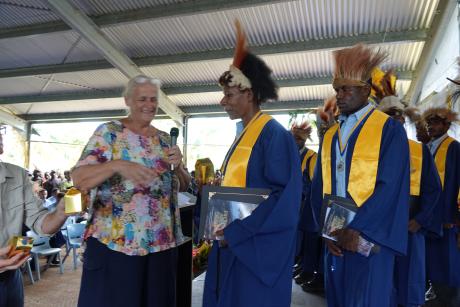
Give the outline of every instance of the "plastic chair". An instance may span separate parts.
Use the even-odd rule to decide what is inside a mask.
[[[60,248],[51,248],[49,244],[49,237],[43,237],[39,235],[32,231],[28,231],[27,236],[34,238],[33,247],[31,251],[35,261],[35,267],[37,275],[37,280],[41,280],[40,271],[39,256],[49,256],[47,263],[47,268],[53,257],[50,257],[55,255],[58,261],[59,261],[60,273],[63,274],[63,265],[60,254],[61,250]]]
[[[25,263],[23,265],[21,269],[21,270],[23,273],[26,269],[28,274],[28,275],[32,285],[36,282],[35,281],[33,277],[33,273],[32,272],[30,263],[32,259],[32,257],[29,257]]]
[[[66,234],[67,245],[71,250],[72,248],[73,258],[73,267],[75,271],[77,268],[77,249],[80,248],[83,242],[83,234],[85,230],[86,225],[78,223],[79,224],[71,224],[67,225],[67,236]],[[70,253],[68,249],[67,254]]]

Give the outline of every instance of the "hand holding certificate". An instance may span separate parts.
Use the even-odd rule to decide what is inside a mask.
[[[342,256],[342,252],[340,248],[353,252],[359,253],[367,257],[371,251],[378,252],[377,246],[363,238],[358,231],[346,227],[353,221],[358,209],[358,208],[354,202],[348,199],[340,197],[328,195],[325,195],[322,213],[322,218],[323,224],[321,228],[323,237],[329,240],[326,244],[333,255]]]

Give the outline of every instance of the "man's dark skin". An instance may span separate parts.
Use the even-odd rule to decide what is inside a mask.
[[[344,86],[333,88],[336,92],[337,105],[341,114],[348,116],[365,107],[368,103],[368,99],[370,92],[370,85],[365,85],[363,86]],[[331,254],[338,256],[343,256],[342,249],[357,253],[360,233],[358,231],[348,228],[338,229],[331,233],[332,236],[336,237],[337,242],[325,238],[326,243]]]
[[[418,141],[424,144],[427,144],[431,139],[427,132],[426,125],[422,123],[418,122],[416,124],[416,137]]]
[[[446,134],[450,127],[450,123],[449,123],[445,120],[437,116],[433,116],[426,119],[426,127],[429,135],[432,140],[436,139]]]

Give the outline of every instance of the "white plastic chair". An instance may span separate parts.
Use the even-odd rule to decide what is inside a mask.
[[[71,250],[72,248],[73,258],[73,267],[75,271],[77,268],[77,249],[80,248],[83,242],[83,234],[85,230],[86,225],[81,223],[76,223],[78,224],[68,224],[66,228],[66,235],[67,245]],[[68,249],[66,254],[70,253]]]
[[[37,280],[41,280],[40,271],[39,256],[49,256],[47,263],[47,267],[49,264],[53,258],[52,256],[56,256],[57,260],[59,261],[60,273],[63,274],[63,265],[60,254],[61,250],[60,248],[51,248],[49,244],[49,237],[43,237],[39,235],[32,231],[28,231],[27,236],[34,238],[33,247],[30,253],[33,255],[35,263],[35,267],[37,275]]]

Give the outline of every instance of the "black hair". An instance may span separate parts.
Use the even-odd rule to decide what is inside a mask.
[[[268,100],[277,100],[278,96],[277,91],[278,87],[271,77],[271,70],[262,59],[253,54],[248,53],[242,62],[240,70],[251,82],[251,89],[255,97],[255,101],[259,104],[266,102]],[[226,70],[219,79],[219,84],[222,86],[227,86],[232,80],[232,76],[230,72]]]

